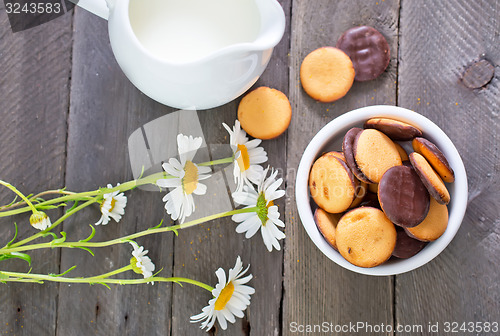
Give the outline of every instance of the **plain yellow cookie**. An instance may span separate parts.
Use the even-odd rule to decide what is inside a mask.
[[[264,139],[271,139],[279,136],[287,129],[290,123],[292,114],[292,109],[289,101],[285,94],[278,90],[267,87],[260,87],[245,95],[238,106],[238,118],[243,129],[250,135],[255,138]]]
[[[323,47],[313,51],[304,58],[300,70],[300,77],[302,85],[307,94],[318,101],[325,102],[333,102],[343,97],[349,90],[354,82],[355,72],[351,59],[342,50],[332,47]]]

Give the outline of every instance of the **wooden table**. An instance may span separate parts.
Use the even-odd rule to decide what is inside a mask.
[[[277,139],[263,142],[272,166],[279,168],[286,181],[286,196],[278,203],[287,228],[282,251],[267,252],[259,235],[249,240],[234,231],[235,224],[228,218],[180,232],[178,237],[168,233],[141,239],[158,268],[163,267],[162,274],[191,277],[215,285],[217,267],[232,268],[237,255],[250,265],[256,292],[247,313],[224,333],[218,330],[211,333],[230,335],[293,335],[293,328],[326,322],[339,326],[363,321],[373,325],[424,325],[424,331],[396,335],[457,335],[442,331],[433,334],[427,330],[428,323],[463,322],[500,322],[500,171],[499,74],[484,89],[466,89],[459,80],[465,67],[483,54],[494,64],[500,64],[500,4],[499,0],[472,1],[374,0],[370,1],[282,0],[287,19],[286,34],[274,52],[271,62],[256,86],[267,85],[287,93],[294,113],[289,130]],[[354,108],[376,104],[397,105],[417,111],[431,119],[449,135],[464,159],[469,181],[469,203],[463,224],[454,240],[439,257],[417,270],[399,276],[373,277],[359,275],[331,263],[310,241],[298,217],[293,193],[296,170],[303,150],[317,131],[332,119]],[[0,176],[26,193],[67,186],[69,190],[82,191],[132,179],[126,141],[133,130],[175,109],[156,103],[138,91],[124,76],[111,52],[105,21],[79,8],[42,26],[12,34],[3,4],[0,13]],[[166,284],[110,287],[47,283],[43,285],[11,284],[0,286],[0,335],[204,335],[197,324],[189,324],[189,316],[197,314],[210,298],[210,294],[194,286],[174,286]],[[377,80],[355,84],[346,97],[332,104],[317,103],[305,94],[300,85],[298,70],[303,58],[315,48],[334,44],[342,32],[355,25],[372,25],[385,35],[392,51],[389,69]],[[95,258],[80,250],[40,250],[33,254],[33,273],[57,273],[78,264],[71,276],[96,275],[128,263],[131,248],[122,245],[99,250]],[[156,225],[165,215],[160,194],[136,190],[131,193],[123,221],[99,228],[95,240],[109,239]],[[198,113],[208,143],[228,143],[221,122],[233,124],[239,99],[222,107]],[[88,225],[100,217],[98,207],[80,212],[62,225],[68,235],[80,239],[89,233]],[[2,242],[10,240],[14,231],[11,219],[1,221]],[[28,271],[27,265],[21,261],[3,261],[1,269]],[[22,238],[34,232],[26,225],[28,216],[16,216]],[[13,195],[2,189],[1,204],[11,201]],[[53,210],[49,214],[60,215],[63,210]]]

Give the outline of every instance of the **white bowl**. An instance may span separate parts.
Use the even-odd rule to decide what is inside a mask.
[[[316,246],[329,258],[342,267],[361,274],[382,276],[399,274],[413,270],[427,263],[441,253],[451,241],[460,227],[466,210],[468,193],[468,186],[465,168],[457,150],[446,134],[435,124],[425,117],[413,111],[400,107],[379,105],[361,108],[346,113],[336,118],[323,127],[313,138],[303,153],[298,169],[296,183],[296,201],[299,215],[306,231]],[[361,127],[367,119],[378,116],[392,118],[412,124],[422,130],[423,136],[435,144],[443,153],[446,157],[455,174],[455,182],[447,185],[452,201],[448,204],[449,218],[448,226],[444,234],[434,242],[428,243],[426,247],[413,257],[406,259],[397,259],[393,258],[381,265],[371,268],[364,268],[353,265],[346,260],[325,240],[315,224],[312,207],[314,203],[310,197],[308,185],[309,173],[313,163],[322,153],[333,150],[340,151],[343,137],[348,130],[353,127]]]

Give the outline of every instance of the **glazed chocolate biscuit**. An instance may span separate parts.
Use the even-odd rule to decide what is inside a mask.
[[[373,182],[368,179],[359,169],[355,161],[354,154],[354,149],[353,147],[355,139],[358,134],[364,130],[356,127],[352,128],[345,134],[342,145],[342,149],[344,154],[345,160],[348,166],[352,172],[360,181],[371,184]]]
[[[409,124],[400,121],[387,118],[371,118],[364,123],[364,128],[371,128],[376,129],[382,132],[388,136],[392,139],[398,141],[405,141],[410,140],[418,136],[422,136],[422,132],[417,128]]]
[[[454,172],[443,153],[431,142],[425,138],[417,137],[412,142],[413,149],[424,157],[440,176],[444,181],[450,183],[454,182]]]
[[[337,42],[336,47],[344,51],[352,60],[355,71],[355,80],[360,81],[366,81],[374,79],[383,73],[389,64],[390,60],[390,52],[388,44],[384,36],[374,28],[367,26],[354,27],[344,32]]]
[[[397,237],[396,241],[396,245],[392,254],[394,257],[401,258],[409,258],[415,255],[419,252],[425,247],[427,243],[416,239],[411,237],[406,233],[405,229],[396,226]]]
[[[440,204],[434,199],[431,199],[430,208],[428,214],[425,219],[422,223],[415,227],[409,228],[405,228],[406,232],[412,237],[419,240],[424,241],[433,241],[439,238],[446,230],[448,222],[448,210],[446,205]]]
[[[378,198],[383,211],[393,223],[403,227],[414,227],[421,223],[425,218],[429,210],[430,199],[428,191],[421,181],[419,177],[413,169],[405,166],[397,166],[389,169],[384,175],[379,183]]]
[[[450,195],[443,181],[440,177],[434,170],[423,156],[416,152],[414,152],[409,155],[410,161],[421,180],[429,192],[431,196],[435,199],[441,204],[448,204],[450,201]]]

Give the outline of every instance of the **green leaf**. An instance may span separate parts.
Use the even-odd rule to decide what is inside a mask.
[[[150,230],[157,229],[161,227],[163,223],[163,218],[161,221],[157,226],[149,228],[148,230]]]
[[[91,227],[92,231],[88,238],[81,240],[78,241],[81,242],[87,242],[91,240],[94,236],[96,231],[95,230],[94,225],[93,227],[90,223],[89,226]]]
[[[54,246],[62,243],[65,242],[66,238],[66,233],[63,231],[60,232],[60,233],[62,237],[57,239],[51,240],[53,241],[49,244],[52,246]]]
[[[65,212],[67,213],[71,211],[77,207],[78,205],[78,200],[75,200],[73,206],[68,210]]]
[[[3,260],[15,258],[21,259],[25,261],[30,265],[31,265],[31,257],[27,254],[19,252],[10,252],[12,253],[2,254],[0,256],[0,261]]]
[[[88,252],[93,256],[95,256],[93,252],[90,248],[82,247],[77,246],[76,248],[78,248],[84,250]]]
[[[180,235],[179,234],[177,229],[171,229],[171,231],[175,233],[176,236]]]
[[[0,273],[0,279],[8,279],[9,277],[9,276],[1,272]]]
[[[59,277],[63,276],[71,271],[77,267],[75,264],[74,266],[73,266],[64,272],[60,274],[58,274],[50,273],[49,276],[55,277]]]
[[[18,223],[14,222],[15,228],[15,233],[13,239],[7,243],[6,247],[8,247],[14,242],[17,237],[18,233],[18,229],[17,224]]]
[[[59,238],[57,236],[55,233],[51,232],[47,232],[47,233],[40,234],[42,235],[42,237],[52,236],[54,240]]]

